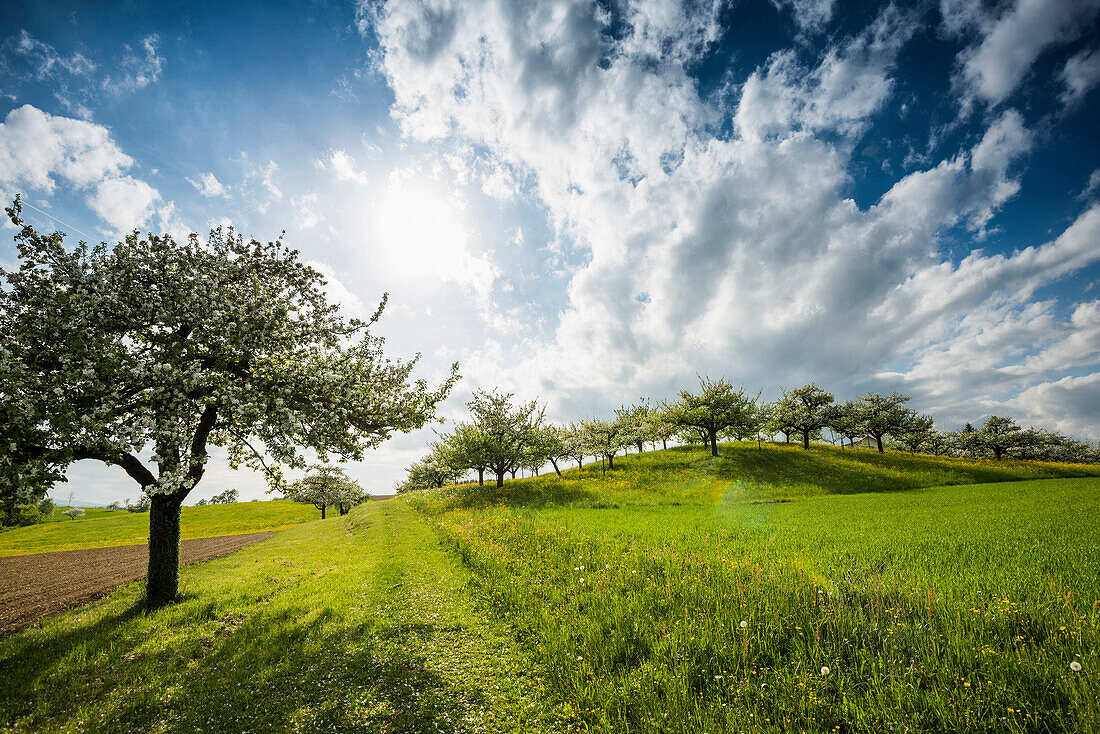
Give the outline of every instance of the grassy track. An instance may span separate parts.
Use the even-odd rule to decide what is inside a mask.
[[[0,556],[6,556],[145,543],[148,538],[149,513],[133,513],[123,510],[91,509],[87,517],[74,520],[67,519],[11,530],[0,534]],[[182,508],[181,539],[199,538],[249,533],[283,529],[319,518],[319,512],[311,506],[284,500],[266,501]]]
[[[1100,731],[1100,478],[1031,481],[919,489],[920,483],[1094,472],[1082,467],[954,462],[923,457],[848,452],[732,446],[717,460],[696,449],[629,457],[603,480],[598,468],[507,484],[498,498],[495,489],[441,490],[412,500],[441,530],[478,579],[479,592],[517,631],[533,663],[545,668],[554,691],[594,730],[619,732],[824,731]],[[852,486],[889,491],[851,496]]]
[[[104,601],[0,641],[0,669],[20,674],[0,676],[0,727],[10,731],[157,732],[365,731],[395,733],[564,731],[567,724],[540,696],[540,684],[500,625],[476,610],[462,590],[468,573],[438,546],[438,538],[403,501],[361,505],[348,516],[299,526],[223,559],[181,570],[183,602],[148,616],[135,611],[141,588],[130,586]]]

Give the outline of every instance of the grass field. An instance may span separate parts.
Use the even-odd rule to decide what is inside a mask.
[[[686,731],[1091,731],[1100,729],[1096,674],[1100,661],[1100,478],[921,488],[921,484],[1093,472],[1080,467],[957,461],[876,453],[731,446],[718,459],[691,449],[629,457],[603,480],[598,467],[508,484],[497,498],[495,488],[425,492],[411,501],[429,517],[477,576],[480,596],[514,626],[533,663],[550,670],[548,684],[594,731]]]
[[[363,504],[346,517],[301,525],[223,559],[181,569],[182,602],[147,616],[139,611],[140,585],[126,587],[106,600],[0,641],[0,668],[19,674],[0,676],[0,729],[30,732],[180,732],[355,731],[419,734],[426,732],[559,732],[567,726],[556,706],[539,693],[538,679],[502,626],[463,595],[468,573],[440,548],[436,537],[403,502]]]
[[[1100,480],[1097,467],[964,461],[862,451],[731,444],[717,460],[699,447],[629,456],[604,476],[599,464],[495,487],[447,488],[358,507],[347,517],[303,524],[232,556],[181,571],[185,601],[147,616],[135,610],[141,589],[134,585],[101,602],[0,641],[0,666],[26,675],[0,677],[0,727],[16,731],[286,731],[913,732],[1100,732]]]
[[[86,518],[69,519],[13,529],[0,534],[0,557],[36,553],[145,543],[148,539],[149,514],[96,508],[87,510]],[[319,513],[314,507],[286,500],[266,501],[182,508],[181,539],[199,538],[283,529],[319,518]]]

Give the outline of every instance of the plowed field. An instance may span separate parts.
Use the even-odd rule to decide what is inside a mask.
[[[55,614],[106,595],[119,586],[145,578],[148,561],[148,548],[145,544],[26,555],[0,558],[0,636],[10,634],[28,626],[41,617]],[[273,535],[274,531],[187,540],[181,542],[181,566],[223,556]]]

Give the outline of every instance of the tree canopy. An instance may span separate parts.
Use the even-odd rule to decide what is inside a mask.
[[[0,362],[0,416],[7,434],[0,448],[0,497],[29,497],[64,479],[65,468],[75,460],[92,459],[119,466],[151,497],[148,600],[155,604],[174,598],[177,590],[179,509],[184,498],[203,477],[211,446],[224,446],[233,465],[246,464],[264,471],[273,486],[283,486],[282,467],[305,468],[307,451],[361,461],[365,450],[385,441],[394,432],[423,427],[457,379],[457,365],[438,388],[409,378],[416,361],[392,361],[383,354],[383,342],[367,330],[383,313],[386,297],[368,320],[346,319],[326,300],[323,277],[280,240],[263,244],[218,228],[204,241],[194,234],[181,243],[168,236],[141,237],[136,231],[116,245],[64,247],[63,233],[41,234],[23,221],[18,198],[7,213],[18,229],[19,270],[0,272],[0,331],[5,335]]]
[[[712,455],[717,457],[717,438],[719,433],[727,429],[756,424],[755,398],[747,398],[743,388],[736,391],[728,380],[722,379],[712,381],[707,377],[700,377],[700,386],[698,392],[681,390],[679,400],[665,408],[666,419],[676,426],[700,431],[705,437],[711,448]]]
[[[285,493],[288,498],[294,501],[313,505],[320,510],[322,519],[326,518],[326,508],[336,507],[341,515],[347,514],[350,508],[366,499],[367,495],[361,486],[350,478],[341,467],[322,465],[314,465],[306,476],[286,488]]]

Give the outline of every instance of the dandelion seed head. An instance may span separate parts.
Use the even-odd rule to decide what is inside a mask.
[[[740,627],[742,628],[746,628],[748,623],[744,620],[743,619],[740,623]]]
[[[1069,666],[1072,671],[1077,672],[1082,671],[1082,665],[1076,661],[1072,661]]]
[[[825,676],[829,675],[830,671],[830,670],[827,666],[823,666],[821,669],[821,673],[824,677]]]

